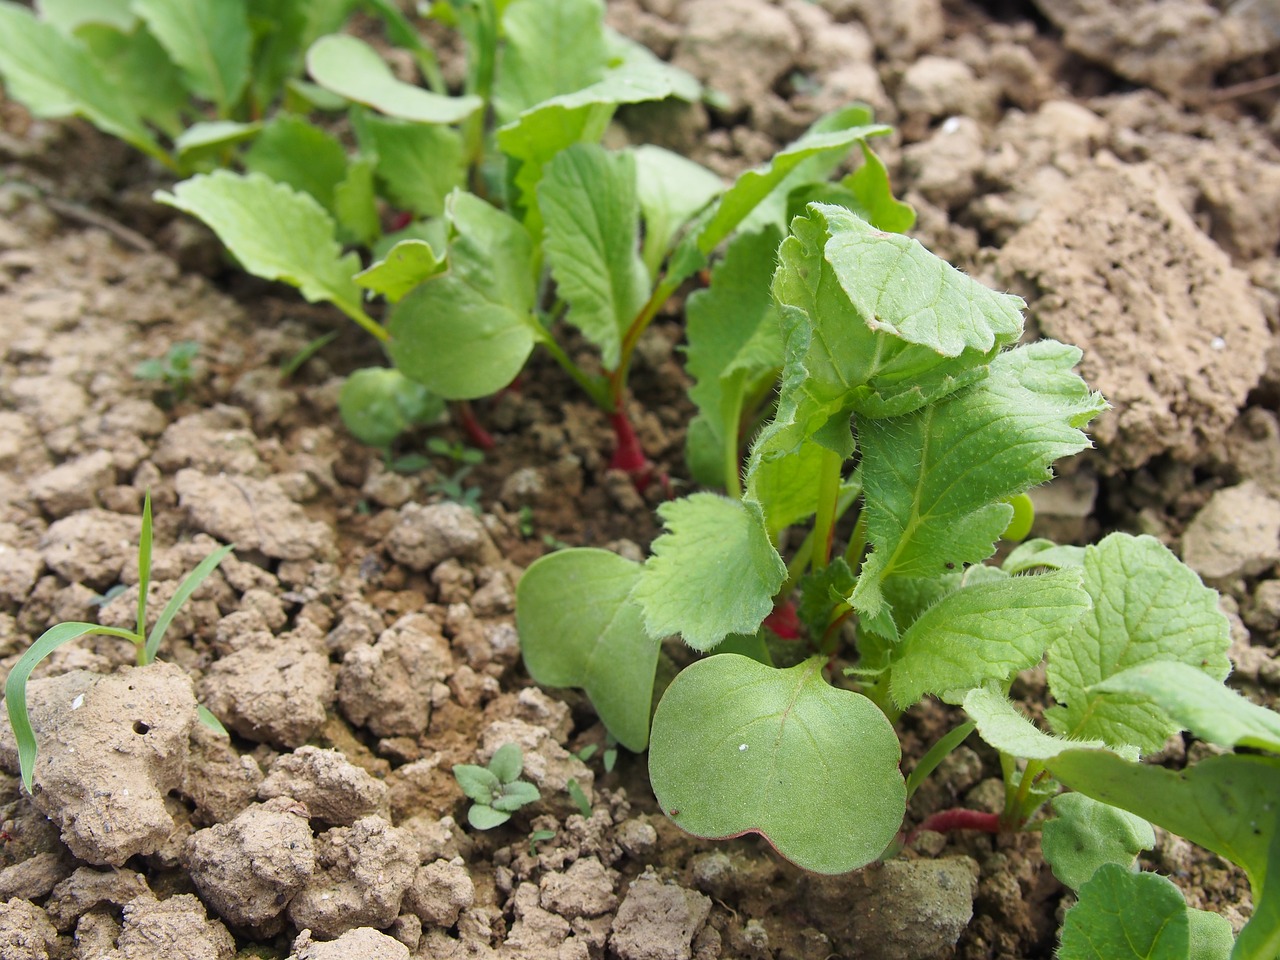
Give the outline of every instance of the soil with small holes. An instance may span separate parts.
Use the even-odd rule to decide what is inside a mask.
[[[581,695],[537,688],[522,669],[512,604],[523,566],[561,544],[602,546],[639,560],[658,530],[653,506],[690,488],[682,458],[686,404],[679,297],[639,345],[630,408],[659,479],[642,491],[608,467],[610,425],[554,366],[539,355],[516,384],[473,409],[497,443],[472,470],[436,454],[406,473],[344,432],[335,407],[343,376],[379,353],[336,313],[229,270],[209,234],[149,200],[162,174],[84,124],[36,121],[13,102],[0,107],[0,676],[44,629],[63,620],[131,626],[139,590],[135,549],[146,490],[157,516],[151,615],[197,562],[224,542],[236,549],[180,613],[154,666],[134,669],[128,644],[100,636],[62,647],[39,668],[29,691],[41,748],[34,796],[21,790],[11,730],[0,743],[0,958],[592,958],[598,960],[1049,958],[1069,896],[1042,861],[1034,835],[920,834],[901,856],[844,877],[806,876],[754,838],[712,844],[687,837],[655,807],[642,757],[622,752],[607,770],[605,733]],[[610,0],[608,20],[720,93],[715,106],[665,104],[625,110],[611,142],[661,142],[728,176],[764,159],[825,111],[861,99],[898,132],[877,146],[920,218],[913,235],[970,274],[1027,298],[1032,331],[1082,346],[1082,374],[1113,403],[1094,429],[1097,446],[1037,492],[1037,534],[1084,544],[1115,528],[1157,535],[1218,589],[1233,629],[1233,686],[1271,707],[1280,689],[1280,92],[1280,8],[1199,0],[968,2],[964,0]],[[518,742],[543,799],[491,832],[471,830],[452,765],[484,762],[504,743]],[[1239,869],[1164,833],[1143,864],[1175,880],[1193,906],[1220,911],[1238,929],[1252,913],[1248,885]],[[996,756],[974,741],[954,752],[912,800],[907,826],[946,806],[996,810],[1003,798]],[[905,769],[958,718],[929,703],[902,719]],[[186,340],[200,344],[188,385],[138,380],[134,368]],[[1207,754],[1204,744],[1175,737],[1156,760],[1177,766]],[[1028,671],[1013,689],[1034,713],[1045,698],[1044,672]],[[403,440],[394,456],[423,454],[426,436],[468,439],[445,424]],[[196,704],[210,708],[233,733],[229,742],[196,722]],[[320,335],[341,333],[290,373],[281,370]]]

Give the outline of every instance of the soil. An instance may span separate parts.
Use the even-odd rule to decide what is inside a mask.
[[[644,340],[633,377],[633,410],[644,449],[666,480],[641,492],[608,467],[610,426],[552,365],[537,358],[518,386],[474,407],[497,446],[463,479],[481,512],[450,502],[441,490],[459,467],[442,456],[404,474],[344,433],[335,407],[342,376],[378,353],[336,314],[229,270],[207,233],[148,201],[160,173],[81,123],[45,123],[0,100],[0,674],[52,623],[74,619],[129,626],[137,601],[136,543],[143,493],[151,491],[158,523],[151,610],[158,611],[188,570],[221,542],[237,548],[179,615],[157,665],[133,669],[127,644],[99,637],[59,649],[29,689],[42,747],[34,796],[20,790],[11,731],[0,747],[0,953],[2,958],[606,958],[618,960],[1051,957],[1066,897],[1029,836],[921,834],[901,857],[842,878],[805,876],[753,838],[713,844],[688,838],[655,809],[642,758],[621,752],[606,772],[603,730],[580,695],[536,688],[521,669],[512,598],[522,567],[559,543],[605,546],[638,559],[657,530],[652,505],[688,486],[681,457],[686,408],[678,300]],[[1116,528],[1158,535],[1221,591],[1234,630],[1235,685],[1268,706],[1280,691],[1280,148],[1280,13],[1273,2],[875,0],[617,0],[609,20],[722,93],[716,104],[632,108],[616,136],[667,144],[726,175],[762,160],[822,112],[860,98],[899,129],[880,149],[920,217],[916,237],[988,283],[1025,295],[1034,331],[1082,346],[1082,372],[1114,405],[1096,426],[1097,447],[1037,492],[1037,534],[1084,543]],[[491,832],[471,830],[451,766],[482,761],[514,740],[545,799]],[[1173,877],[1193,905],[1221,911],[1238,929],[1251,913],[1248,885],[1238,869],[1165,834],[1145,865]],[[999,802],[998,763],[981,746],[960,748],[912,801],[908,825],[943,807]],[[184,340],[200,344],[190,384],[140,382],[133,368]],[[906,767],[956,719],[934,703],[903,718]],[[196,723],[196,703],[211,707],[233,733],[230,743]],[[1031,670],[1014,688],[1033,710],[1044,692],[1043,674]],[[289,375],[280,367],[334,328],[340,335]],[[1177,765],[1205,748],[1176,738],[1160,758]],[[422,435],[405,439],[397,454],[421,453]],[[429,434],[465,439],[447,424]]]

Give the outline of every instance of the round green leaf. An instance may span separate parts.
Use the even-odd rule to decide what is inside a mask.
[[[672,820],[693,835],[718,839],[759,832],[784,856],[808,870],[834,875],[862,867],[882,854],[899,829],[906,809],[905,783],[898,768],[901,747],[885,715],[867,697],[830,686],[822,677],[823,658],[816,658],[782,671],[732,653],[700,660],[679,674],[668,688],[654,716],[650,744],[650,778],[659,803]]]
[[[510,819],[510,813],[499,811],[487,805],[476,803],[471,806],[468,811],[468,823],[477,830],[487,830],[502,825]]]
[[[408,379],[397,370],[389,368],[364,368],[354,372],[343,385],[339,398],[339,411],[343,421],[354,436],[372,446],[387,447],[404,431],[415,424],[443,413],[443,403],[423,386]]]

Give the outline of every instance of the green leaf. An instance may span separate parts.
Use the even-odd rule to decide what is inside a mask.
[[[1101,748],[1107,746],[1101,741],[1088,741],[1072,740],[1042,732],[1003,695],[992,690],[976,689],[966,694],[963,703],[964,710],[975,722],[980,735],[990,746],[1007,755],[1029,759],[1048,760],[1070,750]]]
[[[1280,830],[1271,839],[1266,876],[1272,878],[1270,883],[1255,883],[1253,891],[1253,913],[1249,921],[1240,932],[1231,955],[1231,960],[1252,960],[1257,957],[1280,957],[1280,882],[1275,878],[1280,878]],[[1230,942],[1230,924],[1224,934],[1219,923],[1215,941],[1220,943],[1225,938]],[[1196,934],[1196,928],[1193,923],[1193,941]]]
[[[7,713],[17,746],[22,782],[28,793],[32,793],[34,765],[37,754],[37,744],[26,705],[26,684],[34,668],[58,648],[81,637],[92,634],[106,635],[128,640],[136,645],[141,643],[141,639],[128,631],[84,622],[64,622],[47,629],[23,654],[7,676],[4,689]]]
[[[495,799],[491,805],[496,810],[507,812],[513,812],[531,803],[537,802],[541,797],[540,791],[532,784],[521,780],[504,784],[502,795]]]
[[[886,168],[878,156],[864,141],[861,145],[864,163],[841,182],[851,191],[859,204],[854,210],[858,215],[878,229],[888,232],[906,234],[916,223],[916,214],[910,204],[900,201],[894,196]]]
[[[374,186],[375,158],[361,153],[349,162],[345,176],[334,187],[333,210],[338,224],[340,238],[344,241],[370,247],[382,234]]]
[[[652,542],[652,553],[631,596],[643,609],[646,629],[655,638],[677,633],[691,646],[700,651],[710,650],[731,633],[754,633],[773,607],[773,599],[786,576],[786,567],[770,540],[758,505],[704,492],[661,504],[657,511],[668,531]]]
[[[345,425],[356,438],[372,446],[386,448],[405,431],[418,424],[427,422],[443,415],[444,403],[420,384],[410,380],[397,370],[390,368],[364,368],[355,371],[344,382],[339,398],[339,413]]]
[[[143,656],[140,662],[145,665],[153,662],[167,630],[181,608],[233,549],[233,545],[228,544],[221,547],[209,554],[182,582],[161,612],[146,640]]]
[[[502,745],[495,751],[488,764],[488,768],[498,779],[503,785],[510,785],[519,778],[523,769],[523,756],[519,744],[513,743],[507,743]]]
[[[506,123],[528,108],[560,95],[582,90],[600,80],[605,70],[607,53],[603,28],[604,4],[599,0],[515,0],[507,6],[502,18],[502,28],[506,39],[493,96],[498,123]]]
[[[494,772],[485,767],[469,764],[453,765],[452,771],[456,780],[466,796],[480,804],[487,804],[502,791],[502,783]]]
[[[245,123],[223,120],[194,123],[174,139],[174,151],[182,165],[188,169],[201,158],[214,155],[240,143],[258,136],[263,127],[258,123]]]
[[[172,192],[158,191],[153,198],[202,219],[249,272],[264,279],[281,280],[297,287],[309,302],[330,301],[372,333],[377,328],[362,310],[360,289],[351,278],[361,268],[355,254],[343,255],[334,235],[334,221],[315,199],[260,174],[238,175],[223,170],[177,183]]]
[[[439,216],[444,210],[445,198],[465,181],[465,154],[461,135],[448,127],[386,119],[364,113],[356,115],[355,126],[361,145],[377,158],[376,165],[377,178],[387,196],[392,202],[421,216]]]
[[[1231,956],[1235,939],[1231,923],[1226,917],[1210,911],[1188,907],[1189,935],[1190,942],[1187,960],[1227,960]],[[1267,955],[1260,949],[1250,954],[1250,946],[1246,945],[1239,954],[1240,958]],[[1273,941],[1269,947],[1273,956],[1280,947],[1280,941]],[[1254,916],[1258,917],[1258,905],[1255,904]],[[1255,930],[1260,929],[1256,921],[1253,925]]]
[[[638,193],[645,224],[642,255],[651,276],[656,276],[678,230],[695,214],[726,188],[719,175],[678,154],[654,145],[646,144],[635,148],[633,152],[636,160]]]
[[[134,633],[135,637],[142,638],[146,630],[149,592],[152,570],[152,560],[154,536],[154,526],[150,490],[144,494],[144,502],[141,518],[137,557],[139,579]]]
[[[569,305],[567,320],[582,331],[602,352],[605,369],[615,370],[620,361],[622,335],[648,298],[649,277],[636,247],[639,228],[639,204],[636,194],[634,158],[628,153],[609,153],[595,144],[576,144],[559,153],[547,166],[537,192],[546,228],[544,247],[559,294]]]
[[[610,552],[596,549],[568,549],[549,554],[531,563],[517,587],[516,619],[524,661],[531,677],[547,686],[583,688],[609,732],[630,751],[641,752],[647,747],[654,679],[660,644],[645,631],[641,608],[629,598],[640,573],[640,565]]]
[[[355,281],[361,286],[383,296],[391,303],[397,302],[421,283],[442,272],[448,259],[436,254],[428,242],[421,240],[411,239],[398,242],[386,256],[355,276]]]
[[[197,95],[214,103],[222,116],[228,115],[242,95],[248,82],[253,38],[249,23],[247,0],[133,0],[132,8],[147,24],[148,28],[182,71],[188,87]]]
[[[900,751],[897,737],[883,713],[864,696],[828,685],[822,678],[823,657],[781,671],[733,654],[719,654],[694,663],[679,674],[666,691],[655,713],[649,760],[651,782],[661,808],[678,826],[700,837],[725,838],[750,833],[761,833],[781,854],[806,869],[825,874],[842,874],[879,858],[898,830],[905,812],[905,785],[899,769]]]
[[[739,427],[746,393],[759,380],[773,375],[782,362],[782,340],[770,285],[780,234],[773,229],[739,235],[730,244],[723,259],[713,268],[710,287],[692,293],[686,303],[687,372],[696,380],[688,395],[700,411],[695,422],[703,425],[690,431],[690,463],[705,462],[708,466],[694,472],[700,482],[733,489],[739,470]],[[702,456],[693,449],[696,443],[706,444],[712,452]],[[770,499],[757,497],[770,506]]]
[[[1192,665],[1218,681],[1225,679],[1231,667],[1226,655],[1230,642],[1228,621],[1218,608],[1218,593],[1202,585],[1197,575],[1154,538],[1115,533],[1085,550],[1085,588],[1093,599],[1093,610],[1064,633],[1050,646],[1048,674],[1050,690],[1061,705],[1045,712],[1053,729],[1078,737],[1101,739],[1113,746],[1132,744],[1144,752],[1156,751],[1181,726],[1146,698],[1095,691],[1096,685],[1123,670],[1157,661],[1176,661]]]
[[[203,705],[197,704],[197,720],[208,729],[228,740],[230,739],[230,735],[226,728],[216,716]]]
[[[1056,956],[1061,960],[1186,960],[1191,945],[1186,903],[1180,891],[1171,881],[1152,873],[1133,873],[1116,864],[1104,864],[1079,891],[1079,901],[1066,913],[1061,934],[1061,945]]]
[[[1090,692],[1119,694],[1147,699],[1183,728],[1202,740],[1228,748],[1245,747],[1280,753],[1280,714],[1257,705],[1195,666],[1177,661],[1157,661],[1121,671],[1094,685]]]
[[[126,33],[134,29],[138,21],[136,15],[130,10],[130,0],[40,0],[37,7],[41,20],[52,26],[69,39],[73,39],[84,25],[100,25],[112,27]]]
[[[892,665],[890,692],[897,705],[905,710],[928,693],[938,694],[952,702],[987,680],[1003,681],[1040,661],[1048,644],[1090,607],[1090,599],[1080,585],[1080,574],[1075,571],[1062,571],[1034,576],[1014,577],[965,587],[949,594],[923,613],[901,636],[900,654]]]
[[[820,126],[778,152],[768,163],[758,168],[744,172],[721,197],[712,216],[703,224],[696,238],[697,249],[704,255],[708,255],[768,196],[794,171],[804,162],[817,159],[837,162],[845,156],[852,145],[872,136],[885,135],[892,132],[892,128],[884,124],[860,123],[843,129],[824,129]]]
[[[407,375],[446,399],[468,399],[489,395],[508,385],[523,367],[536,341],[545,335],[532,313],[536,292],[533,275],[533,243],[521,223],[473,195],[459,192],[450,197],[448,213],[455,233],[448,252],[449,269],[423,283],[392,307],[387,323],[392,339],[387,348],[395,364]]]
[[[348,162],[346,151],[336,137],[295,115],[281,114],[270,122],[244,156],[244,165],[248,171],[261,173],[278,182],[287,184],[296,190],[309,194],[331,213],[335,207],[335,188],[346,177]]]
[[[799,449],[785,457],[758,464],[750,474],[747,490],[748,496],[765,506],[767,529],[775,539],[781,531],[814,515],[818,506],[820,477],[823,471],[829,467],[827,449],[814,441],[805,441]]]
[[[1079,890],[1103,863],[1115,863],[1129,870],[1140,852],[1153,848],[1155,844],[1154,830],[1144,819],[1079,793],[1066,793],[1055,797],[1051,802],[1056,817],[1045,822],[1042,831],[1042,851],[1058,880],[1073,889]]]
[[[167,154],[157,143],[135,108],[122,91],[110,84],[84,50],[66,39],[53,27],[39,21],[25,8],[7,1],[0,3],[0,74],[4,77],[9,96],[20,102],[36,116],[52,118],[81,116],[105,132],[117,137],[151,156],[168,163]]]
[[[172,139],[183,133],[183,111],[189,107],[189,95],[183,84],[180,71],[143,22],[134,18],[133,26],[127,29],[96,22],[85,23],[77,28],[75,36],[89,52],[104,78],[142,118],[161,129]]]
[[[1051,462],[1091,446],[1081,428],[1106,406],[1072,370],[1081,352],[1053,341],[1041,341],[1001,353],[990,365],[989,377],[970,388],[904,417],[863,422],[859,434],[869,539],[873,546],[851,601],[860,612],[872,617],[881,612],[880,582],[889,576],[937,577],[950,567],[979,562],[990,556],[1013,511],[1004,500],[1052,477]]]
[[[448,97],[397,80],[389,67],[372,47],[355,37],[343,33],[320,38],[309,49],[306,56],[306,65],[311,76],[321,87],[393,117],[430,124],[453,124],[465,120],[483,106],[481,98],[471,95]]]
[[[1058,569],[1079,568],[1083,566],[1085,547],[1069,545],[1058,545],[1047,539],[1035,538],[1019,545],[1011,551],[1002,564],[1002,569],[1011,574],[1015,575],[1039,569]]]
[[[856,580],[855,575],[843,557],[836,557],[819,571],[808,573],[800,581],[801,598],[796,610],[798,617],[808,630],[810,637],[817,641],[830,624],[833,610],[851,591]]]
[[[480,830],[492,829],[505,823],[510,819],[510,813],[497,810],[486,804],[475,803],[468,809],[468,822],[474,828]]]

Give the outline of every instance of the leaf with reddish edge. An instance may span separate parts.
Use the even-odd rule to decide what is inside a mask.
[[[719,654],[694,663],[679,674],[666,691],[654,717],[650,740],[650,779],[661,807],[680,827],[697,836],[723,838],[758,832],[785,857],[813,872],[836,874],[856,869],[879,857],[893,840],[905,814],[905,784],[898,767],[901,753],[896,735],[883,713],[866,696],[830,686],[822,675],[825,658],[817,657],[783,671],[736,654]]]

